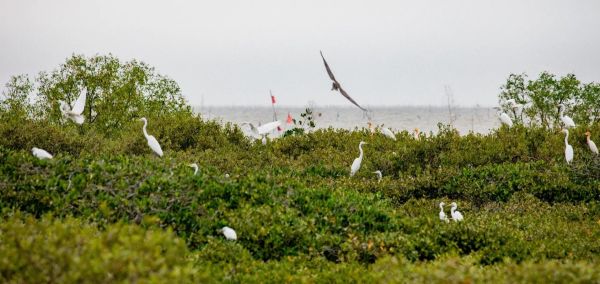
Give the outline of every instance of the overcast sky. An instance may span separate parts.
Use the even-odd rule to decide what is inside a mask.
[[[545,70],[560,75],[573,72],[583,82],[600,81],[600,0],[562,1],[549,0],[471,1],[302,1],[280,0],[256,1],[160,1],[0,0],[0,80],[5,83],[11,75],[54,69],[73,53],[90,55],[112,53],[123,60],[140,59],[178,82],[190,104],[200,104],[203,95],[205,105],[269,105],[268,91],[272,90],[282,105],[305,105],[309,100],[321,105],[351,105],[340,95],[330,91],[330,84],[319,56],[319,50],[323,51],[337,78],[354,99],[365,106],[392,105],[445,105],[444,84],[452,87],[456,105],[496,105],[499,88],[510,73],[527,73],[533,77]]]

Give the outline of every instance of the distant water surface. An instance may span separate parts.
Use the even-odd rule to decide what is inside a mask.
[[[463,135],[471,131],[477,133],[487,133],[494,128],[498,128],[500,124],[495,109],[486,107],[454,108],[450,111],[446,108],[440,107],[380,107],[371,109],[372,122],[376,125],[383,125],[390,128],[394,131],[406,130],[410,132],[417,128],[426,133],[438,131],[438,123],[451,124]],[[251,122],[256,125],[273,121],[273,109],[269,107],[241,107],[237,106],[231,107],[204,107],[194,107],[194,111],[206,119],[214,119],[223,123],[230,122],[237,124],[244,122]],[[332,128],[351,129],[367,127],[368,118],[359,109],[352,107],[325,107],[313,107],[313,112],[317,128]],[[284,107],[275,107],[278,119],[284,122],[289,112],[294,119],[300,119],[300,114],[305,111],[305,107]]]

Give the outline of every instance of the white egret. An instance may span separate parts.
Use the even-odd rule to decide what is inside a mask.
[[[221,229],[217,230],[221,233],[223,233],[223,234],[227,240],[237,240],[237,235],[235,231],[231,228],[227,226],[226,226]]]
[[[440,208],[439,216],[440,220],[445,222],[448,223],[449,221],[446,214],[445,213],[443,207],[445,204],[444,202],[440,202],[439,206]]]
[[[569,164],[572,162],[574,155],[573,149],[571,145],[568,144],[569,131],[567,129],[563,129],[563,131],[562,132],[566,134],[565,137],[565,158],[568,164]]]
[[[193,168],[194,170],[194,175],[196,175],[199,169],[198,165],[195,163],[191,163],[193,164],[189,164],[188,166]]]
[[[39,159],[52,159],[53,157],[51,154],[44,150],[39,148],[33,147],[32,150],[32,154]]]
[[[159,143],[155,137],[151,135],[148,135],[146,128],[147,126],[147,119],[143,116],[140,120],[144,122],[143,131],[143,133],[147,140],[149,146],[157,155],[161,157],[163,156],[163,152]]]
[[[513,125],[513,123],[510,117],[504,112],[498,111],[498,115],[502,123],[508,126],[508,127],[512,127]]]
[[[573,119],[566,115],[564,115],[564,110],[565,106],[562,104],[560,104],[560,111],[559,115],[561,120],[563,124],[566,128],[575,127],[575,123],[573,120]]]
[[[522,104],[516,103],[515,99],[510,99],[505,102],[513,109],[515,109],[522,108],[523,106]]]
[[[451,213],[452,219],[456,222],[461,221],[463,220],[463,216],[460,212],[456,210],[457,208],[457,204],[454,202],[452,202],[451,205]]]
[[[388,128],[382,127],[381,130],[382,134],[383,134],[388,137],[394,140],[395,142],[396,138],[393,132]]]
[[[378,182],[381,182],[382,178],[382,172],[379,170],[375,171],[371,173],[377,174],[376,175],[378,179]]]
[[[351,177],[355,175],[356,173],[360,168],[362,162],[363,156],[363,152],[362,145],[367,144],[366,142],[362,141],[359,144],[359,153],[360,151],[359,157],[354,160],[351,166],[351,170],[350,175]]]
[[[267,140],[266,135],[264,135],[261,140],[262,145],[266,145],[267,144]]]
[[[74,103],[73,107],[70,110],[69,107],[65,102],[61,101],[60,102],[60,108],[63,115],[78,124],[83,124],[84,120],[85,120],[83,115],[82,114],[85,107],[86,97],[86,92],[82,92],[78,98]]]
[[[595,143],[590,138],[591,134],[590,131],[586,131],[586,133],[585,133],[588,146],[592,152],[596,154],[597,156],[599,153],[599,151]]]

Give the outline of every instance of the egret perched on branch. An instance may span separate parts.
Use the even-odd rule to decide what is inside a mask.
[[[569,131],[567,129],[563,129],[562,132],[566,134],[565,137],[565,158],[568,164],[569,164],[572,162],[574,155],[573,149],[571,145],[568,144]]]
[[[51,154],[44,150],[39,148],[33,147],[32,150],[32,154],[39,159],[52,159],[53,157]]]
[[[73,121],[78,124],[83,124],[84,120],[84,116],[82,114],[84,110],[85,106],[86,98],[86,92],[82,92],[75,102],[72,108],[70,110],[68,105],[64,101],[60,101],[60,109],[63,115],[63,116],[67,117]]]
[[[564,115],[564,110],[565,106],[562,104],[559,105],[560,109],[560,113],[559,113],[561,121],[566,128],[575,127],[575,123],[573,120],[573,119],[566,115]]]
[[[151,135],[148,135],[146,128],[147,126],[147,119],[143,116],[140,120],[144,122],[143,131],[143,133],[147,140],[149,146],[157,155],[161,157],[163,156],[163,152],[159,143],[155,137]]]
[[[195,163],[191,163],[193,164],[189,164],[188,166],[193,168],[194,170],[194,175],[196,175],[199,169],[198,165]]]
[[[362,146],[367,143],[363,141],[362,140],[359,144],[359,153],[360,151],[359,157],[354,160],[351,166],[350,176],[353,177],[360,168],[362,162],[363,156],[363,151]]]
[[[440,209],[439,216],[440,220],[445,222],[448,223],[449,221],[446,214],[445,213],[443,207],[445,204],[444,202],[440,202],[439,206],[441,210]]]
[[[382,172],[379,170],[375,171],[371,173],[377,174],[376,175],[378,179],[378,182],[381,182],[382,178]]]
[[[502,123],[508,126],[508,127],[512,127],[513,125],[513,123],[510,117],[504,112],[498,111],[498,115]]]
[[[382,133],[386,136],[394,140],[395,142],[396,138],[393,132],[388,128],[382,127],[381,130]]]
[[[599,151],[595,143],[590,138],[591,134],[590,131],[586,131],[585,136],[586,134],[586,137],[587,143],[591,151],[597,155],[599,154]]]
[[[223,234],[227,240],[237,240],[237,235],[235,231],[231,228],[227,226],[226,226],[221,229],[217,230],[221,233],[223,233]]]
[[[524,106],[521,104],[516,103],[515,99],[510,99],[506,101],[507,105],[508,103],[512,109],[516,109],[521,108]]]
[[[463,220],[463,216],[460,212],[456,210],[457,208],[457,204],[454,202],[452,202],[451,205],[451,213],[452,219],[456,222],[461,221]]]

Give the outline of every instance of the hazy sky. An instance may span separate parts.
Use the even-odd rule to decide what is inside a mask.
[[[203,95],[205,105],[270,105],[268,90],[272,89],[280,104],[301,106],[312,100],[319,105],[351,105],[340,95],[330,91],[330,84],[319,56],[319,49],[323,51],[337,78],[354,99],[365,106],[388,105],[446,105],[444,85],[451,85],[457,105],[494,105],[501,85],[509,74],[525,72],[534,76],[545,70],[561,75],[572,72],[583,82],[600,81],[600,0],[563,1],[545,0],[475,1],[302,1],[280,0],[256,1],[160,1],[0,0],[0,80],[4,84],[10,75],[54,69],[73,53],[89,55],[112,53],[124,60],[139,58],[179,83],[191,104],[200,104]]]

